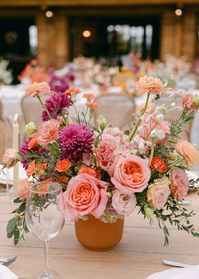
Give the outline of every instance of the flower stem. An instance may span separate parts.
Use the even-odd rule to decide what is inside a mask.
[[[48,116],[49,120],[52,119],[52,118],[47,108],[43,102],[42,101],[40,97],[41,96],[37,96],[38,99],[41,105],[44,109],[46,112]]]
[[[153,137],[152,141],[152,145],[149,159],[149,163],[148,164],[150,168],[151,162],[154,154],[154,150],[155,140]]]
[[[129,141],[131,141],[135,134],[141,122],[141,117],[145,114],[149,101],[150,94],[148,93],[147,92],[147,96],[144,108],[141,113],[136,124],[135,125],[129,136]]]

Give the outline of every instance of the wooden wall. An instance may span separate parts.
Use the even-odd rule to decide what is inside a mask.
[[[160,46],[160,58],[164,59],[167,54],[172,54],[176,56],[186,55],[190,61],[196,57],[196,53],[198,37],[197,32],[198,26],[199,4],[199,0],[183,0],[183,3],[197,3],[198,5],[183,5],[183,16],[177,17],[174,12],[176,5],[176,1],[164,0],[141,0],[137,1],[131,0],[52,0],[46,0],[45,2],[41,0],[0,0],[0,16],[8,17],[29,15],[35,18],[39,33],[38,58],[41,64],[48,66],[62,67],[69,58],[69,17],[81,15],[111,15],[117,16],[132,15],[159,15],[161,19]],[[46,18],[44,10],[48,7],[53,10],[54,15],[51,19]],[[153,5],[143,6],[140,4],[152,3]],[[105,8],[105,2],[112,6]],[[18,8],[14,9],[14,3],[18,5]],[[58,7],[50,7],[54,3]],[[123,7],[116,6],[122,3]],[[140,6],[134,4],[139,2]],[[97,6],[103,5],[101,8]],[[63,4],[63,8],[59,7]],[[160,5],[154,5],[158,3]],[[169,3],[171,5],[165,5]],[[32,6],[31,10],[29,6]]]

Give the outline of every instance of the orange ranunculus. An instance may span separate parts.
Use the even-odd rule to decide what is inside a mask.
[[[45,163],[39,163],[41,164],[36,164],[35,169],[40,170],[45,172],[46,168],[47,168],[47,164]],[[40,176],[39,172],[37,175],[38,176]]]
[[[57,181],[59,184],[60,180],[62,183],[67,183],[68,181],[68,177],[63,175],[64,176],[59,176],[59,181]]]
[[[35,161],[33,160],[28,166],[27,170],[26,168],[26,173],[28,177],[32,176],[35,170],[36,164],[35,166]]]
[[[99,104],[98,104],[95,102],[88,102],[86,103],[87,107],[88,107],[92,109],[96,109],[99,108]]]
[[[85,93],[83,96],[84,98],[89,99],[94,99],[94,95],[91,93]]]
[[[30,150],[36,146],[38,145],[38,144],[35,138],[34,137],[29,141],[28,146],[29,151]]]
[[[101,174],[94,169],[90,167],[84,166],[83,166],[79,169],[78,174],[80,174],[85,173],[95,177],[99,179],[101,178]]]
[[[64,172],[68,170],[71,166],[71,162],[67,159],[63,159],[65,160],[62,160],[56,163],[56,165],[55,169],[59,172]]]

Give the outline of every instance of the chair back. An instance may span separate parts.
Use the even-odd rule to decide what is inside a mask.
[[[21,106],[25,124],[30,123],[28,122],[33,122],[37,125],[41,124],[42,121],[41,116],[43,108],[42,107],[37,98],[33,98],[28,96],[24,96],[21,101]],[[50,98],[48,97],[50,96],[45,95],[41,97],[43,103],[45,103],[46,99]]]
[[[105,94],[107,95],[103,95],[96,98],[96,102],[101,106],[95,111],[95,119],[96,121],[99,116],[99,115],[103,115],[106,119],[108,125],[112,125],[114,127],[119,127],[120,129],[124,129],[128,127],[128,125],[132,122],[134,118],[133,115],[135,111],[135,104],[132,98],[128,97],[127,95],[121,94]]]

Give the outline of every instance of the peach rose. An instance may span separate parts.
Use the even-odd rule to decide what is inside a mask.
[[[164,86],[161,80],[158,78],[143,76],[145,77],[140,77],[139,81],[137,82],[136,87],[139,93],[143,94],[147,93],[154,94],[158,94],[163,90]]]
[[[56,165],[55,169],[59,172],[64,172],[68,170],[71,166],[71,162],[67,159],[63,159],[65,160],[58,161],[56,164]]]
[[[126,158],[122,157],[119,157],[119,158],[115,165],[113,176],[111,179],[112,182],[118,190],[122,192],[122,193],[129,194],[129,195],[136,192],[141,192],[147,187],[149,179],[150,179],[151,175],[151,171],[149,167],[148,166],[148,161],[139,157],[140,156],[133,155]]]
[[[134,194],[129,195],[119,192],[121,191],[116,190],[113,192],[112,201],[112,206],[119,215],[125,216],[129,216],[134,210],[136,206],[136,199]]]
[[[57,140],[58,138],[58,130],[60,125],[58,121],[54,119],[53,119],[46,121],[39,126],[38,130],[34,135],[35,138],[38,144],[45,146],[46,146],[50,143]]]
[[[164,207],[164,206],[166,203],[171,192],[170,191],[169,186],[167,181],[162,179],[157,179],[153,184],[149,185],[147,193],[147,199],[150,204],[150,205],[159,210]]]
[[[25,93],[27,96],[31,96],[32,97],[44,95],[49,94],[51,93],[50,88],[47,82],[43,82],[37,83],[36,82],[34,83],[29,85],[26,89]]]
[[[186,141],[179,141],[175,146],[176,151],[183,156],[189,165],[190,166],[196,165],[199,164],[199,150],[192,144]]]
[[[189,181],[187,176],[183,170],[179,168],[174,168],[170,173],[170,182],[171,180],[170,188],[171,192],[173,195],[177,200],[181,200],[185,198],[188,192],[189,188]]]
[[[99,179],[101,178],[101,174],[94,169],[90,167],[84,166],[83,166],[79,169],[78,174],[86,173]]]
[[[22,180],[24,181],[20,181],[19,184],[16,185],[16,194],[18,197],[22,199],[26,199],[28,197],[29,191],[29,184],[28,180]]]
[[[5,152],[3,156],[3,159],[2,160],[4,164],[5,164],[7,168],[10,168],[14,166],[18,162],[20,158],[17,152],[17,150],[10,148],[8,148]]]
[[[80,218],[89,214],[92,214],[95,218],[99,219],[105,211],[108,200],[107,194],[106,189],[107,191],[108,184],[94,177],[87,174],[81,174],[74,177],[69,181],[67,189],[63,194],[63,200],[61,200],[60,207],[61,210],[65,216],[67,218],[71,220],[76,220]]]

